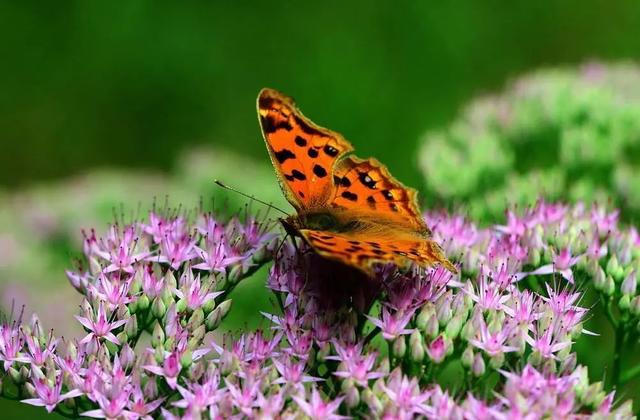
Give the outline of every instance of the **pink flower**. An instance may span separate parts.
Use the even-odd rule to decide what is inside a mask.
[[[44,406],[49,413],[51,413],[59,403],[67,399],[82,395],[82,391],[75,389],[61,395],[63,374],[61,373],[56,374],[52,385],[39,368],[33,365],[32,370],[37,373],[33,378],[33,383],[37,397],[35,398],[21,400],[22,402],[36,406]]]
[[[180,363],[180,355],[176,352],[172,352],[166,357],[162,366],[152,365],[147,365],[141,366],[145,369],[155,374],[156,375],[164,377],[167,383],[171,389],[176,389],[177,385],[177,379],[182,367]]]
[[[94,338],[98,339],[103,338],[119,346],[120,342],[111,331],[125,324],[128,320],[122,319],[111,322],[108,321],[103,302],[100,302],[97,314],[90,319],[90,318],[75,315],[76,318],[90,333],[79,342],[83,344],[87,343]]]
[[[296,395],[291,396],[294,400],[307,416],[314,420],[333,420],[346,419],[347,417],[336,414],[336,412],[345,397],[339,397],[330,402],[324,402],[321,397],[319,391],[314,387],[312,387],[312,391],[310,399],[306,399]]]
[[[415,308],[407,311],[397,312],[393,314],[386,307],[382,309],[382,319],[375,318],[368,315],[365,315],[374,325],[381,329],[383,337],[387,340],[392,340],[401,335],[411,334],[414,330],[405,328],[408,323],[415,312]]]
[[[206,289],[203,289],[201,284],[200,275],[194,276],[192,270],[187,269],[182,276],[180,280],[181,290],[174,288],[174,292],[180,299],[184,299],[188,308],[194,310],[204,305],[224,293],[222,292],[210,292]]]

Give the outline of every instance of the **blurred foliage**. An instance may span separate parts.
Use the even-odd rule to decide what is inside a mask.
[[[533,203],[540,195],[550,200],[599,201],[620,208],[625,220],[640,220],[640,67],[631,64],[603,65],[593,63],[577,69],[570,68],[539,71],[515,80],[503,94],[476,99],[445,129],[427,133],[420,154],[420,163],[428,188],[446,203],[467,207],[473,219],[494,222],[503,218],[505,206],[514,204],[524,206]]]
[[[637,1],[555,0],[509,2],[464,0],[457,2],[411,1],[389,2],[224,2],[216,1],[176,2],[137,0],[123,2],[0,0],[0,55],[4,58],[0,70],[0,185],[15,186],[103,166],[170,169],[180,151],[203,144],[225,147],[267,162],[255,115],[255,98],[260,88],[269,85],[297,98],[303,110],[317,122],[344,133],[362,157],[377,156],[404,183],[417,185],[420,178],[413,156],[420,133],[450,121],[458,107],[480,92],[500,87],[506,79],[534,67],[558,63],[581,62],[593,56],[605,59],[640,57],[640,5]]]

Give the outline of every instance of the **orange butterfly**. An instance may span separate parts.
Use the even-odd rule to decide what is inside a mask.
[[[431,232],[424,222],[416,202],[417,191],[405,186],[391,176],[386,167],[374,159],[363,160],[350,155],[353,146],[338,133],[316,125],[300,112],[291,98],[271,89],[263,89],[258,96],[257,105],[262,132],[283,193],[298,213],[281,221],[289,234],[302,237],[319,255],[360,269],[369,275],[373,274],[372,264],[392,262],[399,266],[405,266],[412,261],[423,267],[441,264],[455,274],[456,269],[444,255],[440,246],[431,239]]]

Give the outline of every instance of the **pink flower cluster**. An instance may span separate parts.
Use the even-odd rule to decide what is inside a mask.
[[[234,219],[223,222],[211,214],[198,215],[195,221],[180,215],[151,214],[148,222],[112,226],[103,238],[92,232],[85,236],[85,266],[67,273],[71,283],[84,297],[77,320],[87,333],[79,340],[63,340],[44,330],[36,316],[29,322],[7,320],[0,325],[0,358],[5,385],[1,394],[70,417],[85,416],[111,418],[302,418],[324,419],[353,417],[482,419],[568,417],[576,415],[631,417],[631,402],[614,404],[614,393],[599,382],[589,383],[586,367],[580,365],[572,344],[584,333],[588,311],[577,285],[589,284],[620,306],[626,302],[625,320],[639,320],[640,308],[635,291],[634,261],[640,260],[640,241],[636,232],[618,228],[615,215],[601,210],[540,203],[520,216],[510,211],[507,225],[480,229],[456,215],[431,214],[426,217],[450,257],[458,259],[462,274],[454,276],[441,268],[401,271],[392,266],[377,266],[375,279],[356,270],[321,258],[299,242],[297,248],[268,232],[268,224]],[[229,291],[274,257],[266,285],[274,294],[274,310],[263,314],[269,327],[241,334],[221,333],[219,326],[232,307]]]

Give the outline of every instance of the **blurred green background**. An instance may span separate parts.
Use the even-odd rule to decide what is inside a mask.
[[[636,1],[533,1],[263,2],[178,2],[146,1],[110,2],[69,1],[47,2],[1,0],[0,5],[0,283],[4,305],[14,299],[44,314],[51,326],[64,331],[80,300],[67,286],[63,270],[80,249],[80,227],[105,228],[114,211],[129,215],[149,209],[154,197],[190,207],[214,194],[210,179],[217,177],[268,200],[282,201],[259,133],[254,102],[260,87],[271,86],[295,97],[306,114],[317,122],[345,134],[362,157],[377,156],[403,182],[429,192],[417,162],[423,133],[450,125],[464,105],[479,95],[500,90],[513,78],[537,68],[579,64],[594,59],[606,62],[640,59],[640,3]],[[257,275],[238,298],[235,324],[242,323],[243,314],[257,314],[256,306],[242,305],[242,299],[263,290]],[[9,418],[33,411],[2,411]],[[433,195],[422,197],[428,207],[437,203]],[[14,410],[15,403],[0,402],[1,409]],[[230,196],[234,206],[244,202]],[[270,306],[265,296],[259,305]]]

